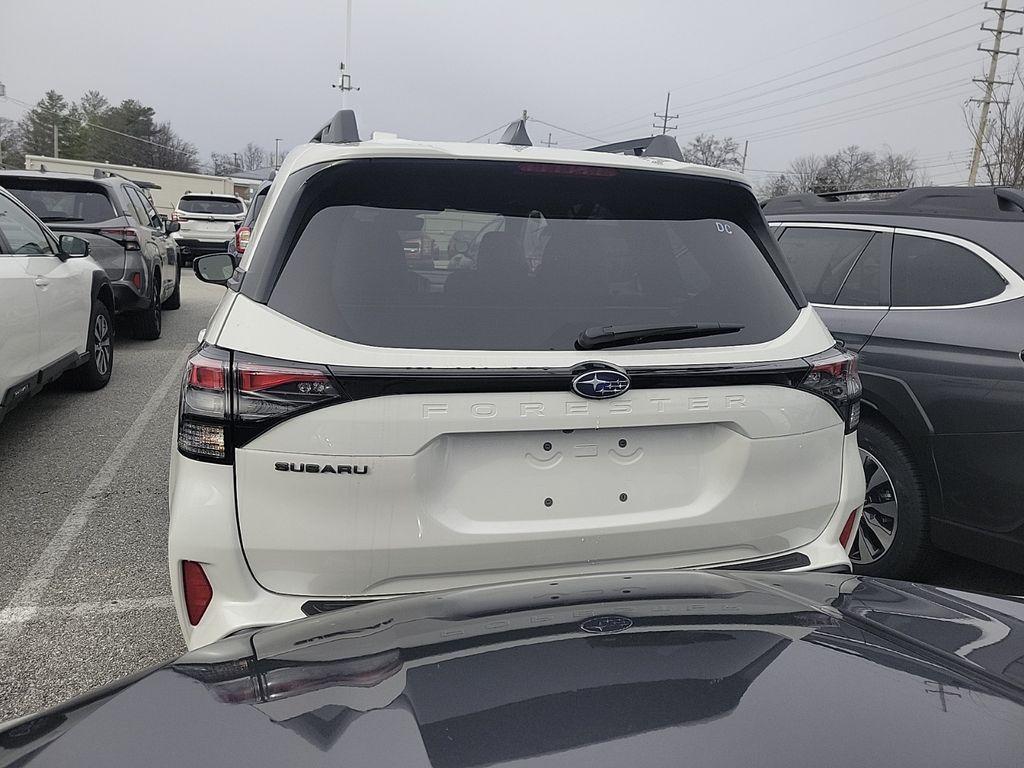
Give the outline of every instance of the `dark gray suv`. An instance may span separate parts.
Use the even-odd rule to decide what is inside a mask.
[[[180,307],[180,266],[177,248],[170,234],[178,228],[177,224],[162,221],[145,192],[129,179],[99,171],[93,176],[35,171],[0,171],[0,184],[17,197],[56,233],[73,235],[89,241],[91,257],[104,268],[112,284],[116,312],[128,318],[134,337],[154,340],[161,335],[162,311]]]
[[[875,199],[852,200],[853,193],[790,195],[762,204],[801,287],[835,337],[857,353],[864,390],[859,438],[867,481],[867,493],[862,522],[851,554],[856,570],[873,575],[909,577],[923,565],[932,546],[1024,572],[1024,278],[1024,193],[1017,189],[931,187],[887,192]]]

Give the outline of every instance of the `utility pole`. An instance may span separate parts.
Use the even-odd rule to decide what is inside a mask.
[[[341,105],[344,110],[346,106],[348,92],[355,90],[359,92],[360,88],[352,86],[351,75],[346,72],[346,60],[350,65],[351,53],[352,2],[352,0],[348,0],[347,4],[346,21],[345,59],[340,64],[340,73],[337,83],[332,84],[332,88],[338,88],[341,92]]]
[[[275,157],[274,166],[275,170],[280,168],[280,161],[279,148],[281,140],[280,138],[275,138]]]
[[[749,140],[745,140],[740,173],[744,173],[747,159],[749,144]]]
[[[53,158],[59,158],[58,133],[58,124],[54,121],[53,126]]]
[[[982,83],[985,87],[985,94],[983,99],[970,99],[973,102],[982,104],[968,179],[968,186],[975,186],[987,128],[990,105],[994,103],[1007,103],[994,98],[995,85],[1011,86],[1013,82],[996,80],[996,72],[1000,55],[1019,55],[1019,48],[1014,51],[1003,50],[1001,44],[1004,35],[1021,35],[1023,30],[1005,30],[1005,20],[1007,14],[1024,12],[1020,10],[1007,8],[1007,0],[1001,0],[1000,6],[985,4],[984,8],[997,13],[997,23],[995,28],[986,27],[983,22],[981,29],[993,33],[995,37],[993,48],[983,48],[979,43],[978,50],[990,53],[990,59],[987,77],[983,80],[975,78],[973,82]]]
[[[661,130],[662,134],[666,134],[670,130],[676,130],[677,126],[669,126],[668,121],[672,119],[678,119],[679,115],[677,114],[669,114],[669,109],[671,94],[669,91],[666,96],[666,102],[664,114],[654,113],[654,116],[662,120]],[[653,124],[653,128],[658,128],[658,124]]]
[[[550,148],[555,145],[559,145],[557,141],[553,141],[551,132],[549,132],[548,136],[545,142],[546,146]]]

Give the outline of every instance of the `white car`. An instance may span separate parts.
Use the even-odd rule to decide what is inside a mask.
[[[229,255],[206,255],[194,264],[199,278],[229,287],[185,373],[170,472],[169,564],[175,605],[187,644],[194,648],[248,626],[267,625],[363,601],[464,585],[615,570],[702,567],[777,570],[849,570],[848,548],[865,494],[856,438],[860,388],[853,355],[841,350],[798,289],[745,179],[737,173],[682,163],[675,144],[658,138],[642,156],[526,146],[524,125],[511,126],[504,145],[410,142],[386,135],[359,142],[352,113],[341,112],[313,141],[289,154],[263,208],[261,223],[237,270]],[[458,269],[408,253],[402,243],[433,241],[443,254],[455,233],[481,233],[470,266]]]
[[[83,389],[99,389],[106,385],[111,375],[113,363],[113,296],[109,280],[103,269],[88,256],[88,242],[67,234],[58,238],[26,207],[4,189],[0,188],[0,421],[17,404],[63,374],[76,386]]]
[[[180,229],[172,234],[182,258],[186,263],[203,254],[227,252],[230,241],[234,238],[236,230],[245,217],[246,208],[243,199],[231,195],[190,193],[181,197],[172,213],[172,220],[179,223]]]

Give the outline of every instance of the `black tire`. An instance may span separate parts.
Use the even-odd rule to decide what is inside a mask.
[[[165,310],[176,310],[180,308],[181,302],[180,298],[181,276],[181,268],[179,265],[176,269],[176,280],[174,290],[167,300],[163,302],[162,309]]]
[[[155,340],[160,337],[162,329],[162,317],[161,304],[159,300],[159,278],[155,275],[152,281],[152,293],[149,308],[132,314],[131,319],[132,334],[135,338],[145,340]]]
[[[106,386],[112,374],[114,354],[113,343],[114,325],[110,309],[99,300],[94,300],[89,323],[87,348],[90,358],[78,367],[68,372],[66,377],[69,385],[82,390],[97,390]]]
[[[867,483],[867,492],[862,516],[851,551],[851,558],[855,573],[898,579],[909,579],[922,572],[932,552],[927,497],[923,481],[910,452],[900,437],[888,427],[873,421],[862,421],[858,430],[858,440]]]

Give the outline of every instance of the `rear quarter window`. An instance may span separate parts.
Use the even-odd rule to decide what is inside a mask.
[[[526,350],[570,350],[583,329],[612,325],[674,325],[692,322],[718,322],[744,325],[742,332],[724,337],[653,343],[645,347],[687,347],[759,343],[779,336],[796,320],[797,305],[771,263],[778,253],[750,190],[734,183],[659,172],[561,166],[561,170],[515,162],[373,160],[341,163],[314,174],[292,198],[283,190],[257,248],[284,254],[283,266],[253,256],[252,269],[280,269],[270,280],[268,306],[313,328],[343,339],[374,346],[434,349]]]
[[[972,303],[995,297],[1004,291],[1006,283],[996,270],[974,253],[959,245],[930,237],[899,234],[894,239],[892,262],[892,306],[908,307],[921,306],[948,306]]]

